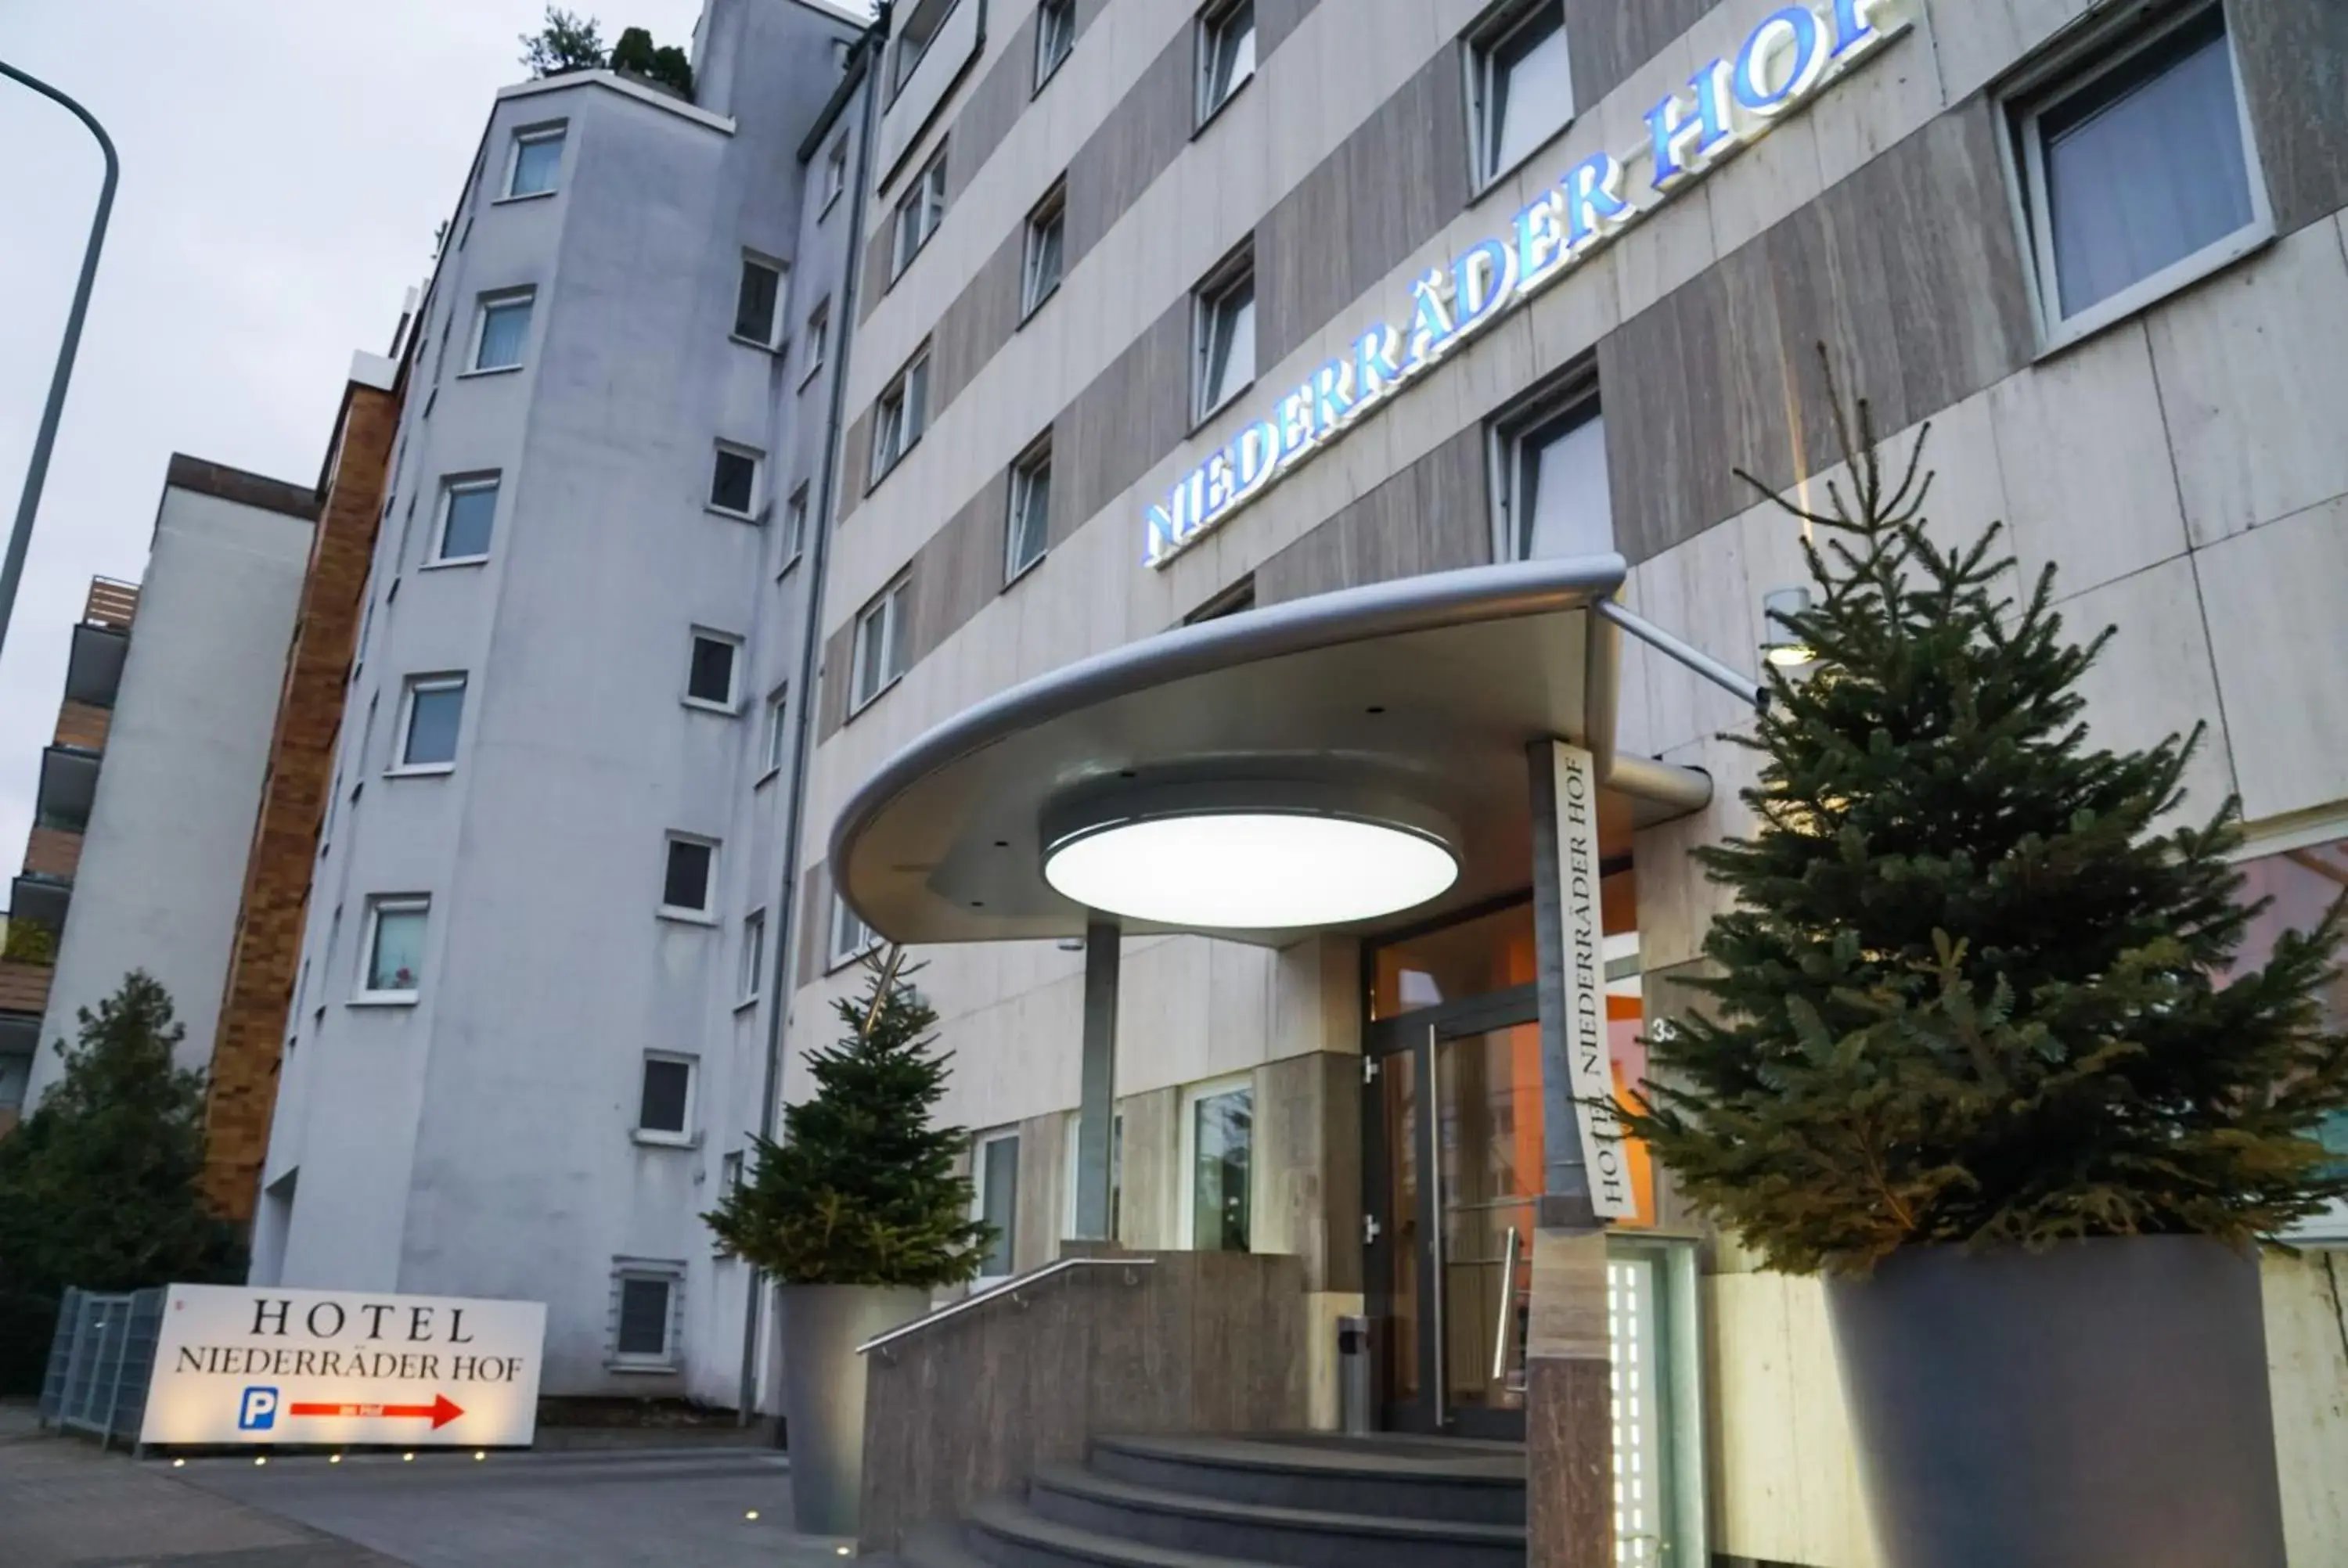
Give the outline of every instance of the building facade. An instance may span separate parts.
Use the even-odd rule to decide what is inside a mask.
[[[55,932],[55,968],[30,1067],[27,1103],[36,1102],[63,1071],[54,1042],[76,1039],[78,1013],[117,992],[128,972],[142,968],[163,985],[186,1031],[176,1053],[180,1067],[203,1070],[210,1064],[249,837],[267,769],[280,668],[292,633],[317,511],[312,488],[174,454],[165,477],[143,586],[96,582],[75,638],[56,742],[44,754],[26,869],[12,893],[12,923]]]
[[[809,1087],[798,1058],[888,924],[822,861],[840,811],[893,755],[980,701],[1185,623],[1495,560],[1620,555],[1627,605],[1750,679],[1760,670],[1768,595],[1806,586],[1800,526],[1735,477],[1818,498],[1838,463],[1817,344],[1902,458],[1931,424],[1935,523],[1963,538],[2002,519],[2024,579],[2054,564],[2068,623],[2119,630],[2086,682],[2095,739],[2131,746],[2206,724],[2188,810],[2240,797],[2252,882],[2302,923],[2348,876],[2348,744],[2339,738],[2348,646],[2327,608],[2348,583],[2348,457],[2336,416],[2348,344],[2348,118],[2331,86],[2348,54],[2348,11],[2314,0],[2165,4],[1544,0],[928,0],[894,6],[873,144],[798,900],[788,1099]],[[1334,1318],[1365,1312],[1376,1326],[1381,1418],[1427,1431],[1523,1431],[1526,1381],[1509,1324],[1527,1288],[1542,1126],[1530,877],[1518,897],[1279,948],[1163,934],[1125,939],[1116,1028],[1112,1226],[1128,1245],[1298,1253],[1321,1323],[1310,1347],[1318,1414],[1335,1415]],[[1763,1272],[1686,1214],[1651,1171],[1610,1245],[1615,1361],[1659,1396],[1615,1420],[1614,1443],[1653,1483],[1617,1493],[1621,1562],[1874,1563],[1818,1287]],[[1038,1266],[1074,1232],[1083,944],[973,940],[922,948],[922,987],[957,1059],[948,1115],[974,1129],[979,1211],[1005,1234],[990,1276]],[[1601,835],[1607,1014],[1618,1081],[1639,1077],[1639,1036],[1684,1014],[1718,897],[1688,852],[1744,827],[1751,758],[1724,737],[1750,721],[1732,692],[1626,639],[1612,734],[1621,753],[1708,774],[1712,804],[1674,822]],[[2271,1343],[2293,1562],[2338,1558],[2343,1353],[2321,1254],[2269,1266]],[[1444,1181],[1416,1181],[1420,1150],[1440,1151]],[[1431,1143],[1420,1083],[1446,1108]]]
[[[575,72],[500,92],[417,313],[309,897],[254,1230],[255,1281],[546,1300],[545,1392],[740,1398],[748,1274],[716,1256],[699,1217],[734,1176],[769,1089],[772,1022],[798,710],[845,310],[844,236],[852,214],[853,48],[863,21],[804,0],[713,0],[695,35],[691,97],[620,74]]]

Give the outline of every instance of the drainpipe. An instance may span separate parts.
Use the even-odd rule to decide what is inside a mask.
[[[808,764],[819,686],[815,677],[821,649],[820,619],[838,482],[838,456],[843,435],[850,350],[855,329],[858,286],[860,281],[870,149],[877,129],[879,97],[874,66],[886,25],[885,7],[880,21],[861,37],[863,111],[851,178],[845,276],[834,314],[837,334],[813,538],[806,545],[807,597],[785,824],[784,852],[773,963],[768,995],[766,1062],[758,1120],[759,1137],[772,1141],[776,1133],[793,968],[792,956],[801,940],[798,888],[808,786]],[[766,1280],[754,1269],[748,1283],[737,1412],[741,1425],[754,1419]]]

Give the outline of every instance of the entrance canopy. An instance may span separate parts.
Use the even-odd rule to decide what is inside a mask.
[[[1186,917],[1124,917],[1128,933],[1189,930],[1273,946],[1318,931],[1368,932],[1437,917],[1526,886],[1531,861],[1527,746],[1562,738],[1594,753],[1607,837],[1702,809],[1712,792],[1704,774],[1613,751],[1621,630],[1593,608],[1620,590],[1627,567],[1614,556],[1509,563],[1426,575],[1295,600],[1178,629],[1077,662],[1002,692],[931,731],[881,766],[848,801],[834,826],[829,857],[839,892],[874,930],[896,941],[920,944],[1081,937],[1092,907],[1117,908],[1116,868],[1146,861],[1092,853],[1117,829],[1256,815],[1313,822],[1292,838],[1334,835],[1333,881],[1379,870],[1384,848],[1403,850],[1394,872],[1408,906],[1364,918],[1287,899],[1276,925],[1214,924]],[[1177,837],[1156,845],[1158,870],[1209,875]],[[1457,875],[1427,875],[1429,853],[1440,853]],[[1075,898],[1054,883],[1106,895]],[[1241,876],[1268,869],[1240,856]],[[1356,855],[1342,837],[1363,829]]]

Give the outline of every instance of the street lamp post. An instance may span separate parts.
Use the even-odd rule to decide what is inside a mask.
[[[15,518],[0,567],[0,648],[5,648],[5,638],[87,311],[118,181],[118,160],[112,142],[96,118],[72,97],[1,60],[0,75],[17,81],[66,108],[88,128],[98,141],[105,160],[104,180],[46,400],[35,442]]]

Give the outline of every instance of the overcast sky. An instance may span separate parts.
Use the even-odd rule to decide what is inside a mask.
[[[497,87],[523,77],[517,36],[539,23],[541,0],[0,0],[0,58],[79,99],[109,130],[122,162],[116,208],[22,585],[0,663],[0,876],[15,873],[28,828],[39,753],[54,729],[69,635],[92,574],[139,579],[169,455],[180,451],[304,485],[315,484],[354,349],[386,350],[406,289],[426,277],[435,228],[452,208]],[[100,181],[102,160],[89,135],[62,108],[0,77],[0,538],[13,518]],[[588,0],[572,8],[599,16],[607,41],[626,26],[646,26],[659,43],[688,44],[700,0],[628,0],[607,10]]]

